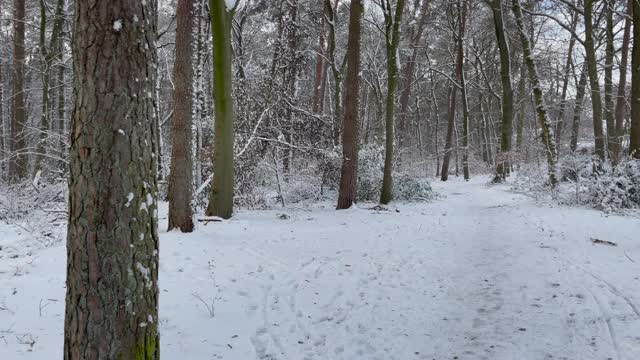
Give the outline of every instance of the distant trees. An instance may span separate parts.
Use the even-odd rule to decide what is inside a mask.
[[[358,159],[359,95],[360,91],[361,23],[364,10],[362,0],[351,0],[350,9],[349,32],[349,37],[347,49],[347,63],[346,86],[342,139],[343,155],[338,203],[337,209],[345,209],[351,207],[357,198],[357,171]]]
[[[159,359],[158,314],[158,270],[157,195],[155,139],[155,70],[157,66],[155,21],[144,21],[154,18],[153,2],[135,2],[124,0],[111,0],[107,6],[98,6],[86,1],[76,1],[73,40],[74,89],[75,97],[71,131],[70,168],[67,246],[67,285],[64,342],[64,360],[101,359]]]

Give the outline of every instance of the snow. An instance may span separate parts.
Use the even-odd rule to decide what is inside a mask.
[[[608,215],[594,210],[542,205],[529,198],[509,191],[509,185],[487,187],[488,178],[477,178],[469,183],[454,181],[432,184],[444,197],[431,203],[395,204],[391,211],[368,210],[366,205],[337,213],[331,204],[286,210],[240,211],[229,221],[202,223],[193,235],[166,231],[166,203],[160,203],[160,325],[162,354],[165,359],[484,359],[640,359],[640,222],[637,218]],[[37,247],[32,235],[14,225],[0,224],[0,360],[48,359],[62,350],[66,264],[64,244]],[[618,246],[593,244],[591,238],[615,242]],[[137,264],[144,277],[144,266]]]
[[[122,30],[123,26],[123,21],[122,19],[118,19],[113,22],[113,30],[117,32],[119,32]]]

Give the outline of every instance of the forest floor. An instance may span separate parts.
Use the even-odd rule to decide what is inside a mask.
[[[523,195],[510,192],[508,186],[486,187],[487,178],[478,178],[467,184],[458,180],[432,184],[443,197],[430,203],[396,203],[387,211],[359,208],[338,212],[330,205],[267,211],[241,211],[229,222],[201,224],[194,234],[161,231],[160,272],[160,313],[161,351],[163,359],[292,359],[493,359],[640,359],[640,220],[586,209],[542,205]],[[62,352],[66,261],[65,244],[42,242],[16,224],[0,224],[0,359],[57,359]]]

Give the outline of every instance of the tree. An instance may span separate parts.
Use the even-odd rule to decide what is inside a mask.
[[[466,10],[462,14],[459,9],[458,24],[458,34],[453,36],[456,38],[456,51],[455,74],[456,82],[450,86],[448,96],[449,100],[448,117],[448,122],[445,147],[445,152],[443,158],[441,176],[441,181],[448,181],[450,159],[453,147],[453,136],[456,129],[455,119],[456,113],[456,101],[458,88],[462,88],[461,83],[464,79],[463,70],[464,72],[464,41],[463,43],[466,23]]]
[[[14,16],[13,27],[14,31],[13,44],[13,75],[11,128],[11,159],[9,169],[9,176],[12,181],[18,181],[24,179],[27,175],[27,156],[22,153],[25,147],[25,138],[24,129],[27,118],[26,114],[24,89],[25,73],[25,0],[14,0]]]
[[[179,0],[176,9],[177,26],[176,31],[176,43],[174,71],[174,107],[172,121],[172,137],[173,143],[171,157],[171,168],[168,192],[169,203],[168,230],[179,228],[182,232],[192,232],[194,227],[192,216],[193,170],[192,131],[192,118],[193,106],[192,101],[193,73],[193,37],[194,25],[193,21],[194,13],[194,0]]]
[[[621,51],[620,69],[619,76],[618,90],[615,109],[615,136],[612,145],[611,153],[614,165],[618,163],[620,159],[620,154],[622,142],[622,138],[624,134],[624,118],[626,106],[626,95],[627,73],[631,25],[633,21],[633,10],[633,0],[628,0],[627,5],[627,17],[625,21]]]
[[[381,0],[380,4],[385,20],[386,57],[387,77],[386,114],[385,116],[386,138],[384,170],[382,189],[380,199],[380,204],[388,204],[393,199],[392,190],[393,185],[392,182],[394,139],[394,121],[395,99],[396,90],[398,85],[398,50],[400,39],[400,35],[399,30],[405,5],[405,0],[397,0],[394,14],[391,4],[389,0]]]
[[[581,72],[577,87],[575,103],[574,108],[572,126],[572,130],[570,142],[570,148],[571,152],[575,152],[577,150],[577,146],[579,135],[580,124],[583,107],[584,98],[586,94],[586,88],[588,79],[586,64],[582,68]]]
[[[552,127],[546,112],[541,84],[538,75],[537,67],[532,52],[531,43],[527,34],[525,31],[520,0],[512,0],[512,6],[523,49],[523,55],[525,59],[529,76],[533,89],[536,113],[542,132],[542,140],[545,148],[548,166],[549,184],[554,188],[558,181],[556,173],[557,153]]]
[[[500,57],[500,66],[502,90],[502,99],[501,146],[497,161],[495,181],[500,182],[505,180],[509,173],[511,164],[509,153],[511,153],[513,133],[513,115],[514,107],[513,92],[511,76],[511,58],[508,39],[504,25],[503,16],[502,0],[494,0],[491,5],[493,13],[495,31],[498,42]]]
[[[158,154],[154,153],[155,80],[156,56],[156,30],[154,21],[143,21],[154,17],[152,2],[137,2],[125,0],[111,0],[108,6],[100,6],[84,1],[76,2],[74,21],[73,52],[75,105],[72,117],[70,160],[69,205],[67,247],[67,285],[64,342],[64,360],[95,359],[159,359],[158,314],[158,258],[156,161]],[[105,19],[109,20],[109,27],[105,29]]]
[[[640,2],[634,0],[633,5],[633,34],[632,57],[632,77],[631,100],[631,117],[630,140],[629,155],[635,159],[640,159]]]
[[[217,216],[227,219],[232,216],[233,208],[234,182],[234,114],[233,99],[231,98],[232,80],[231,33],[231,24],[238,2],[230,9],[226,8],[225,0],[210,0],[210,13],[213,41],[213,60],[215,123],[214,166],[213,184],[211,188],[208,207],[206,212],[208,216]]]
[[[351,0],[350,8],[349,35],[347,50],[347,66],[346,83],[343,130],[342,134],[343,158],[338,202],[337,209],[349,209],[356,200],[357,194],[357,174],[358,152],[358,132],[360,79],[361,21],[364,8],[362,0]]]
[[[593,123],[595,142],[595,152],[598,158],[601,162],[605,162],[605,147],[603,131],[602,116],[602,101],[600,93],[600,88],[597,67],[597,62],[595,46],[595,41],[593,15],[593,10],[594,0],[585,0],[584,5],[585,35],[585,45],[586,59],[589,81],[591,92],[591,99],[593,114]]]

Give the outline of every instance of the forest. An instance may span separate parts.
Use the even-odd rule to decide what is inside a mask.
[[[0,0],[0,215],[0,359],[160,359],[202,359],[640,359],[640,0]]]

